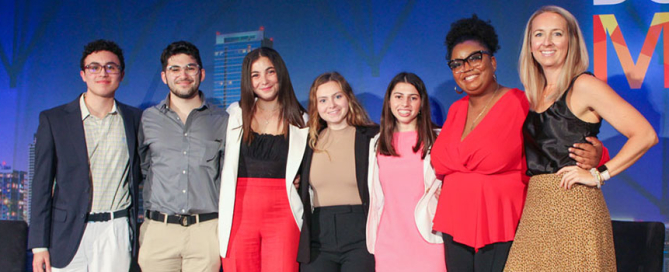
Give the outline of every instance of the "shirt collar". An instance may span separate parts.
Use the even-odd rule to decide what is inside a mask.
[[[198,91],[198,93],[202,101],[202,103],[199,108],[195,108],[195,110],[201,111],[211,107],[209,102],[207,101],[205,96],[203,92],[202,91]],[[164,112],[165,112],[170,109],[169,108],[170,97],[170,93],[168,93],[166,98],[159,103],[158,105],[158,109]]]
[[[91,115],[89,110],[85,102],[85,93],[83,93],[80,97],[79,101],[81,112],[82,121],[86,119],[87,117]],[[117,107],[116,102],[114,99],[111,111],[110,110],[109,114],[115,114],[117,111]]]

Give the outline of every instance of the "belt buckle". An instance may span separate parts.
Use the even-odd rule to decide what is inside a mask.
[[[181,217],[179,221],[182,226],[187,227],[189,226],[188,217],[187,215],[180,215],[180,217]]]

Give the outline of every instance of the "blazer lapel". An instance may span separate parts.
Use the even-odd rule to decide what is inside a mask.
[[[308,128],[304,128],[300,129],[291,125],[289,128],[289,146],[287,163],[286,168],[286,181],[292,183],[299,169],[306,146],[305,144],[308,131]]]
[[[358,188],[359,193],[363,204],[369,203],[369,197],[367,185],[367,172],[368,162],[369,142],[364,130],[367,128],[361,127],[356,127],[355,140],[354,146],[355,148],[355,158],[356,176]]]
[[[81,109],[79,103],[79,97],[76,100],[68,104],[65,108],[65,115],[63,119],[64,124],[67,128],[66,132],[67,131],[69,135],[69,139],[75,155],[78,161],[82,162],[89,163],[88,158],[88,152],[86,144],[85,132],[84,130],[83,121],[81,117]]]
[[[120,103],[116,100],[117,108],[124,122],[125,134],[130,160],[129,161],[130,165],[133,165],[134,160],[133,151],[136,147],[136,132],[135,128],[134,119],[132,115],[130,110],[125,105]]]

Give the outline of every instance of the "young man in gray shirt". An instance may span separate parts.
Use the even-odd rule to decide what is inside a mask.
[[[145,110],[142,117],[139,135],[139,148],[144,178],[144,204],[146,219],[140,228],[140,242],[139,263],[143,271],[219,271],[220,261],[217,233],[218,227],[218,209],[220,182],[228,114],[223,110],[207,102],[199,86],[205,75],[197,47],[188,42],[180,41],[170,44],[161,55],[162,70],[161,75],[163,81],[170,89],[168,96],[157,105]]]

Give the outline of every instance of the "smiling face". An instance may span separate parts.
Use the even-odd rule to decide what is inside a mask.
[[[556,13],[550,12],[545,12],[536,16],[531,23],[530,41],[532,54],[535,60],[545,69],[549,68],[560,69],[564,63],[569,49],[569,40],[567,30],[567,23],[565,19]]]
[[[260,99],[269,102],[277,99],[279,90],[279,84],[276,70],[270,59],[266,57],[261,57],[251,65],[251,82],[254,94]]]
[[[421,98],[417,89],[412,84],[401,82],[396,85],[392,91],[389,103],[390,109],[393,115],[396,119],[396,128],[400,131],[409,131],[416,130],[417,117],[421,107]]]
[[[171,94],[177,97],[185,99],[193,98],[198,94],[199,86],[202,80],[204,80],[205,74],[205,70],[201,68],[198,74],[192,75],[188,74],[185,68],[188,65],[197,65],[196,59],[189,55],[185,54],[176,54],[168,59],[165,71],[161,72],[161,76],[164,83],[167,84],[170,90]],[[180,71],[176,72],[170,70],[170,67],[176,67],[180,67]]]
[[[316,91],[316,96],[317,108],[320,118],[324,120],[329,128],[336,130],[346,128],[348,125],[346,118],[349,110],[349,100],[337,82],[333,81],[330,81],[319,86]]]
[[[464,63],[464,68],[459,71],[453,70],[452,73],[457,85],[469,95],[482,94],[494,80],[494,75],[496,68],[496,62],[495,58],[487,54],[482,54],[482,58],[478,65],[473,66],[468,63]],[[451,60],[456,59],[466,59],[473,53],[479,51],[489,51],[486,47],[482,46],[479,42],[471,40],[467,40],[456,45],[453,49],[451,55]]]
[[[85,68],[84,71],[80,71],[80,76],[87,86],[87,94],[105,98],[113,98],[116,90],[117,90],[124,75],[123,71],[117,74],[109,74],[103,67],[99,73],[92,73]],[[97,64],[102,65],[113,64],[120,65],[120,61],[117,55],[109,51],[98,51],[88,55],[84,61],[84,65]]]

